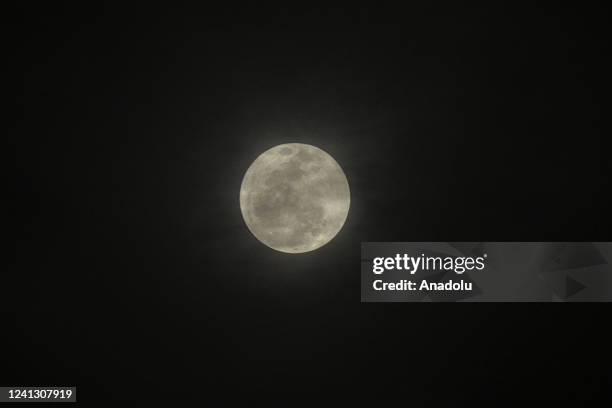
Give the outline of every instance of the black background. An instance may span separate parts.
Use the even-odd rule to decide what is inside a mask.
[[[510,405],[534,402],[585,405],[610,394],[610,309],[607,305],[531,304],[360,304],[359,255],[361,241],[610,241],[610,166],[603,128],[607,86],[605,14],[599,9],[524,8],[462,8],[440,4],[388,9],[364,7],[318,9],[303,5],[291,9],[229,4],[224,8],[201,5],[187,8],[31,5],[10,14],[7,79],[18,89],[9,139],[14,148],[15,172],[10,221],[15,221],[15,259],[4,269],[2,284],[3,348],[0,375],[1,385],[76,385],[82,406],[123,401],[203,401],[219,406],[246,405],[294,406],[299,404],[372,406],[390,400],[417,406]],[[284,142],[312,143],[331,154],[344,169],[351,187],[351,210],[345,227],[331,243],[313,253],[290,255],[274,252],[255,240],[243,223],[238,204],[239,183],[251,162],[266,149]]]

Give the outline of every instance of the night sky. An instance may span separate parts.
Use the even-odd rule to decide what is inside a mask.
[[[275,406],[373,405],[391,400],[408,406],[501,406],[527,402],[587,404],[610,392],[609,305],[503,304],[360,304],[360,242],[373,241],[611,241],[610,162],[603,127],[608,91],[606,16],[597,9],[424,7],[315,9],[303,4],[292,9],[200,6],[193,8],[29,6],[11,13],[7,80],[17,87],[8,135],[15,163],[8,219],[14,225],[15,256],[3,272],[1,385],[77,385],[80,404],[165,401],[208,402],[213,406],[254,405],[256,401]],[[328,152],[342,166],[351,187],[351,208],[344,228],[329,244],[313,252],[293,256],[268,249],[250,234],[241,216],[238,199],[243,174],[260,153],[280,143],[310,143]]]

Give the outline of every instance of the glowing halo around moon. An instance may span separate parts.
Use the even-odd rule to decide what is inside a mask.
[[[292,254],[312,251],[326,244],[336,236],[346,221],[350,205],[350,192],[347,178],[338,163],[328,154],[315,146],[295,143],[277,145],[263,153],[249,166],[243,179],[240,191],[240,208],[247,227],[254,236],[265,245],[275,250]]]

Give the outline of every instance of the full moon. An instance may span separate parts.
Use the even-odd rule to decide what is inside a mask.
[[[350,192],[347,178],[338,163],[328,154],[315,146],[296,143],[277,145],[262,153],[247,170],[242,182],[240,192],[240,208],[247,227],[258,240],[272,249],[287,253],[301,253],[315,250],[326,244],[337,235],[346,220],[350,204]]]

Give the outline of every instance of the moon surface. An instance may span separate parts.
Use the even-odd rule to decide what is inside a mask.
[[[336,236],[344,224],[347,217],[350,204],[350,192],[347,178],[338,163],[328,154],[315,146],[295,143],[277,145],[264,152],[249,167],[243,179],[240,192],[240,206],[243,217],[249,230],[262,243],[275,250],[292,254],[312,251],[324,245]]]

